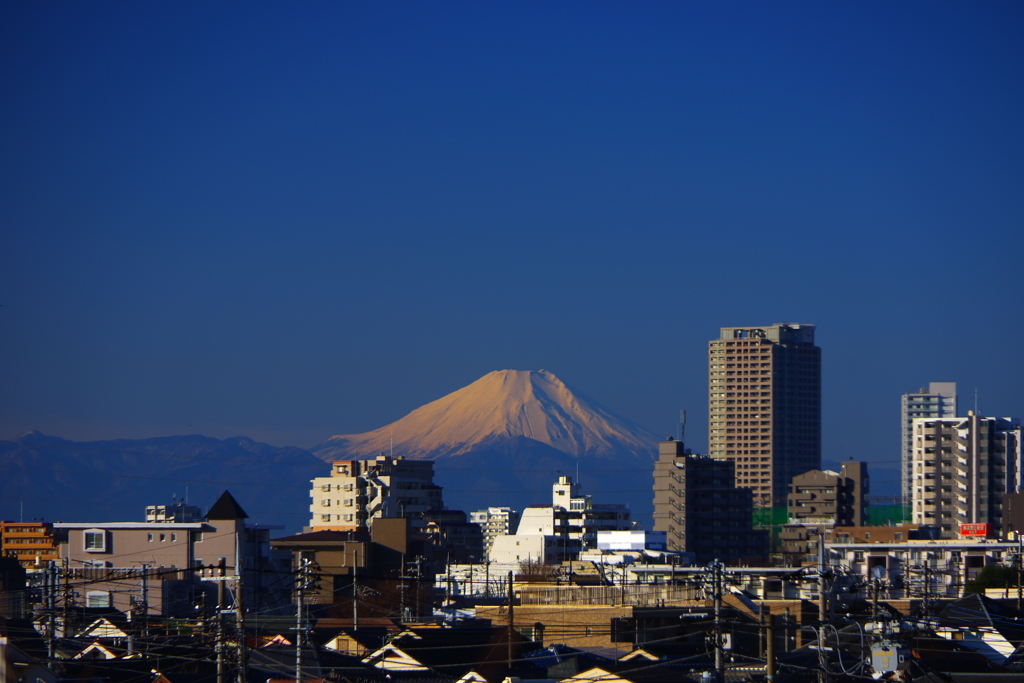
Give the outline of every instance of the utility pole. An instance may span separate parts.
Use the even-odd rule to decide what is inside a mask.
[[[57,566],[55,561],[50,560],[47,565],[44,577],[45,599],[48,626],[47,635],[47,648],[48,660],[52,661],[55,656],[56,619],[55,610],[55,595],[57,580]]]
[[[451,552],[448,550],[446,561],[447,576],[446,587],[446,607],[450,609],[452,600],[452,583],[451,560]]]
[[[759,644],[759,658],[766,658],[766,637],[765,608],[763,601],[760,606],[760,610],[758,614],[759,624],[759,636],[758,640]]]
[[[144,640],[148,635],[148,571],[149,565],[142,562],[142,633]],[[145,643],[142,648],[145,649]]]
[[[766,629],[766,683],[774,683],[776,673],[775,652],[774,629],[775,616],[769,612],[767,616]]]
[[[400,585],[400,617],[403,623],[406,619],[406,599],[405,594],[406,584],[405,582],[407,578],[406,571],[405,555],[403,552],[401,562]]]
[[[358,550],[355,550],[352,570],[353,609],[353,631],[358,631],[358,581],[357,577],[358,571],[358,565],[359,559]]]
[[[714,647],[716,678],[717,683],[724,683],[724,671],[722,613],[722,574],[723,564],[716,559],[712,562],[713,582],[714,622]]]
[[[225,558],[221,558],[218,563],[217,580],[217,601],[216,624],[217,637],[216,644],[216,669],[217,683],[224,683],[225,665],[224,645],[225,641],[224,630],[223,616],[225,597],[225,573],[226,565]]]
[[[818,683],[827,683],[827,676],[826,667],[827,659],[825,653],[825,627],[827,620],[826,573],[824,538],[823,532],[819,531],[818,538],[818,568],[817,577],[819,600],[818,650],[819,667],[818,672]]]
[[[236,565],[236,582],[235,592],[236,614],[236,626],[238,646],[237,656],[238,660],[237,683],[245,683],[246,679],[247,661],[247,650],[243,603],[243,599],[244,591],[242,578]]]
[[[235,581],[236,634],[237,642],[237,683],[246,683],[247,657],[246,632],[245,632],[243,603],[244,599],[244,589],[241,569],[243,562],[241,550],[240,537],[236,530],[235,539],[235,565],[234,569]]]
[[[512,636],[514,625],[514,600],[513,573],[510,569],[508,573],[508,590],[507,594],[508,604],[508,622],[507,645],[507,666],[511,670],[513,657],[512,656],[513,649],[512,640]]]
[[[310,562],[305,556],[304,552],[300,551],[298,561],[297,584],[296,631],[295,642],[296,653],[295,670],[295,677],[296,683],[302,683],[303,677],[302,649],[304,642],[305,627],[304,622],[304,607],[305,593],[307,586],[307,575]]]
[[[1017,610],[1020,611],[1022,607],[1022,599],[1024,591],[1022,587],[1022,563],[1024,563],[1024,538],[1018,533],[1019,550],[1017,557],[1017,590]]]
[[[69,579],[69,559],[65,557],[62,561],[62,566],[64,583],[63,588],[63,618],[62,631],[63,637],[68,637],[69,609],[70,607],[71,595]]]

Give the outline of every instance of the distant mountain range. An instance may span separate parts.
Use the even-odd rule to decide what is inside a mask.
[[[551,502],[551,486],[560,474],[579,478],[583,494],[592,494],[595,503],[627,503],[642,520],[649,523],[652,510],[652,473],[659,437],[572,389],[551,372],[502,370],[490,373],[467,386],[415,410],[394,423],[364,434],[335,436],[310,450],[325,461],[373,457],[388,452],[414,459],[436,461],[436,481],[445,487],[444,498],[447,505],[471,511],[493,505],[508,505],[520,509],[528,505]]]
[[[281,525],[293,533],[309,522],[309,479],[327,474],[326,461],[349,458],[371,458],[381,453],[436,460],[436,481],[444,487],[445,505],[469,511],[495,505],[524,506],[551,502],[551,486],[560,474],[578,478],[585,494],[592,494],[596,503],[625,502],[647,524],[652,510],[651,475],[659,437],[572,390],[549,371],[494,371],[466,387],[421,407],[394,423],[364,434],[335,436],[309,451],[294,447],[278,448],[240,437],[222,440],[199,435],[78,443],[32,431],[13,442],[0,442],[0,520],[43,517],[50,521],[142,521],[146,505],[170,503],[187,495],[189,503],[205,509],[228,489],[256,522]]]
[[[304,449],[291,447],[277,448],[242,437],[221,440],[199,435],[177,436],[135,440],[115,440],[78,443],[32,431],[20,436],[16,442],[0,442],[0,519],[15,520],[43,517],[48,521],[82,522],[143,521],[147,505],[172,503],[187,496],[189,503],[205,511],[228,489],[255,522],[284,526],[290,532],[299,531],[309,520],[309,479],[324,474],[324,463]]]

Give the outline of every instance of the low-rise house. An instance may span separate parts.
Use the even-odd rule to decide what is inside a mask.
[[[935,631],[938,635],[980,653],[996,664],[1004,664],[1024,642],[1024,613],[1009,606],[1004,602],[997,601],[979,594],[973,594],[945,606],[938,616],[939,626]]]

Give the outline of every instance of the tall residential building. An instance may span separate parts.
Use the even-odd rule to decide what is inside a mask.
[[[1000,534],[1003,526],[1003,495],[1020,491],[1022,483],[1022,453],[1020,420],[1009,418],[982,417],[969,410],[966,418],[915,418],[912,423],[913,441],[912,519],[915,524],[938,525],[944,538],[954,538],[963,533],[978,533],[979,528],[988,536]],[[982,525],[970,527],[970,531],[962,528],[963,524]]]
[[[913,449],[912,422],[914,418],[952,418],[957,416],[957,395],[955,382],[931,382],[927,389],[923,387],[916,393],[905,393],[901,399],[901,437],[902,493],[904,504],[908,504],[912,497],[912,471]]]
[[[654,530],[667,533],[667,549],[671,551],[693,553],[696,564],[705,564],[715,559],[730,563],[740,561],[761,562],[768,551],[768,531],[752,529],[752,491],[737,486],[735,480],[735,462],[689,454],[680,442],[670,439],[659,444],[659,460],[655,463],[654,482]]]
[[[777,324],[769,327],[739,328],[721,328],[720,338],[709,342],[709,454],[714,458],[732,460],[736,465],[737,485],[753,490],[756,505],[784,504],[790,482],[794,476],[813,469],[821,469],[821,352],[814,342],[815,326],[805,324]]]
[[[433,462],[409,460],[402,457],[380,455],[374,459],[333,461],[330,477],[319,477],[312,480],[310,513],[312,530],[350,530],[371,526],[375,518],[410,518],[414,529],[422,530],[426,525],[424,515],[428,510],[443,509],[442,487],[433,483]]]

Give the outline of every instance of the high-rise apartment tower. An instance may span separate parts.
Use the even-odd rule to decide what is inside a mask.
[[[912,507],[914,524],[939,525],[942,538],[954,538],[965,532],[964,525],[983,529],[983,535],[997,536],[1003,529],[1003,495],[1019,492],[1024,482],[1021,423],[1018,419],[982,417],[969,410],[967,417],[937,419],[913,418],[913,480]]]
[[[792,476],[821,467],[821,354],[814,342],[815,326],[806,324],[777,324],[769,327],[721,328],[720,338],[709,342],[709,455],[736,462],[736,485],[752,489],[757,505],[784,504]]]
[[[909,505],[912,497],[913,437],[912,421],[916,418],[952,418],[957,416],[957,395],[955,382],[931,382],[927,389],[923,387],[916,393],[903,394],[901,401],[902,494],[904,505]]]

